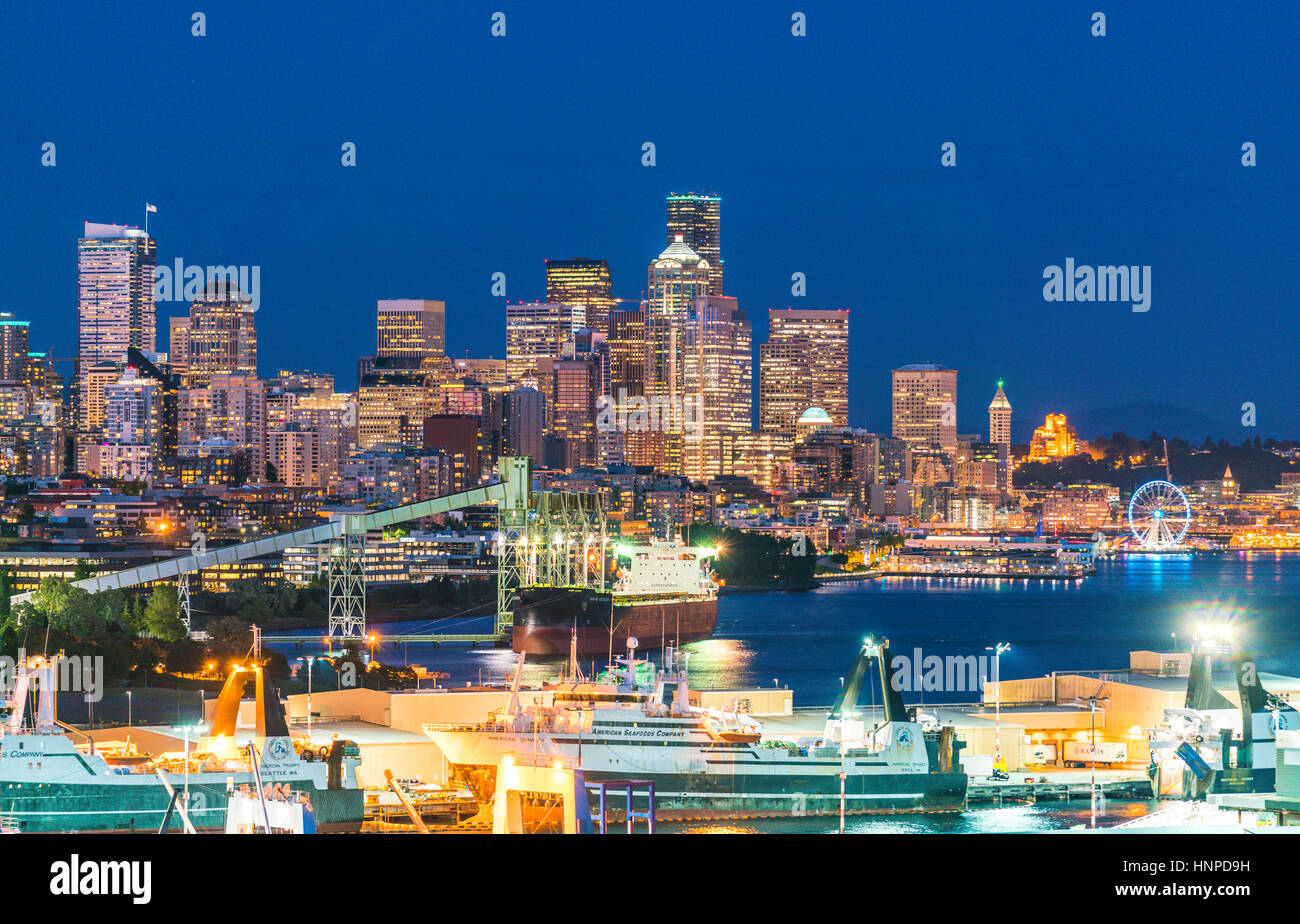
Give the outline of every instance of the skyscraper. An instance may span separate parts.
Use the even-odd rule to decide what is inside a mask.
[[[0,381],[19,381],[23,379],[29,351],[29,322],[16,320],[11,312],[0,312]]]
[[[991,403],[988,408],[989,418],[989,442],[993,444],[1002,445],[1009,447],[1011,439],[1011,430],[1010,425],[1012,408],[1003,390],[1003,383],[1000,379],[997,384],[997,389]]]
[[[445,303],[441,301],[414,299],[392,299],[377,301],[377,358],[407,358],[416,360],[444,355],[446,351],[445,330]]]
[[[684,319],[682,342],[684,434],[683,447],[683,472],[692,478],[703,479],[726,473],[723,463],[723,441],[726,434],[750,431],[752,423],[752,333],[748,319],[733,297],[707,296],[695,300]]]
[[[911,364],[892,370],[892,436],[904,441],[910,450],[935,448],[953,452],[957,449],[956,406],[957,371],[934,364]]]
[[[192,303],[188,331],[185,338],[186,358],[186,381],[189,387],[206,388],[213,375],[230,374],[257,377],[257,342],[251,301],[235,285],[218,281],[209,283],[201,297]]]
[[[609,332],[609,317],[617,302],[613,295],[608,261],[601,259],[574,258],[559,260],[546,260],[546,302],[558,304],[582,304],[586,310],[586,326],[604,334]]]
[[[667,228],[666,242],[671,245],[675,240],[677,235],[681,235],[683,242],[709,264],[710,285],[708,294],[723,295],[723,263],[720,251],[720,197],[711,193],[700,195],[692,193],[682,194],[670,193],[666,200]]]
[[[156,242],[143,231],[118,225],[85,222],[83,237],[78,240],[78,427],[84,431],[89,425],[85,408],[93,404],[102,407],[102,395],[91,396],[87,390],[103,387],[84,376],[90,368],[102,362],[122,362],[129,346],[150,352],[156,348],[156,312],[154,292],[154,275],[156,264]]]
[[[849,311],[845,309],[769,309],[769,339],[760,348],[760,429],[767,432],[794,433],[796,421],[810,408],[820,408],[826,412],[835,428],[848,427],[848,377]]]
[[[561,356],[577,330],[586,327],[586,310],[584,305],[544,302],[521,302],[507,305],[506,331],[507,345],[507,374],[512,385],[527,379],[536,379],[541,370],[539,360]],[[542,392],[550,391],[548,386]]]
[[[663,443],[662,463],[656,450],[654,464],[661,464],[674,474],[680,471],[682,429],[680,419],[684,368],[681,361],[683,326],[692,303],[710,293],[710,264],[684,242],[682,234],[677,233],[670,244],[648,267],[647,302],[645,306],[645,397],[661,411],[668,411],[667,419],[657,414],[658,425],[651,424],[651,444]]]
[[[191,318],[187,315],[169,318],[169,361],[173,369],[183,377],[188,370],[189,358],[189,337],[191,325]]]

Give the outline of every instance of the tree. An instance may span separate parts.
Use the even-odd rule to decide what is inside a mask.
[[[151,595],[145,608],[143,621],[145,629],[151,636],[165,642],[173,642],[185,637],[186,633],[185,627],[179,616],[179,602],[177,589],[173,584],[168,583],[156,586]]]
[[[212,622],[207,628],[210,638],[210,649],[220,654],[241,658],[246,654],[251,646],[252,636],[248,623],[234,615],[226,615]]]
[[[181,674],[194,674],[202,669],[207,660],[204,646],[200,643],[188,638],[182,638],[172,642],[168,648],[165,658],[165,666],[169,672]]]

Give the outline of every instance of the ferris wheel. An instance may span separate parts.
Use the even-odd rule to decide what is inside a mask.
[[[1132,534],[1144,549],[1166,549],[1177,546],[1187,533],[1191,519],[1191,508],[1186,496],[1177,486],[1168,481],[1158,480],[1141,485],[1132,495],[1128,509],[1128,519]]]

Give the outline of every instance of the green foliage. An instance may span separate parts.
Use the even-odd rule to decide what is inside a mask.
[[[150,636],[165,642],[173,642],[186,636],[185,627],[179,615],[179,600],[176,585],[165,583],[155,587],[144,610],[143,621],[145,629]]]
[[[170,672],[184,674],[193,674],[201,671],[208,660],[206,649],[203,644],[188,638],[181,638],[174,641],[168,646],[164,661],[166,669]]]
[[[690,544],[697,546],[713,546],[723,550],[714,564],[714,570],[727,586],[776,586],[794,589],[812,586],[817,551],[807,542],[805,555],[794,555],[794,539],[777,539],[771,535],[697,523],[690,528]]]
[[[212,622],[207,628],[210,638],[209,649],[220,657],[243,658],[248,652],[252,643],[252,634],[247,622],[235,615],[226,615]]]

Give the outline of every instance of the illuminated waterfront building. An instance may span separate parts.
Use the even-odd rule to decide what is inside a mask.
[[[206,387],[214,375],[236,375],[257,377],[257,341],[251,300],[234,285],[224,282],[212,282],[207,286],[202,297],[192,302],[188,330],[184,336],[186,380],[187,387],[199,388]]]
[[[699,194],[670,194],[666,201],[666,243],[672,245],[679,235],[683,243],[707,262],[710,281],[707,295],[723,295],[723,262],[720,249],[721,230],[720,213],[720,197],[711,193]]]
[[[143,231],[125,226],[85,222],[83,237],[78,240],[78,331],[77,376],[78,429],[89,430],[102,426],[102,387],[107,383],[103,376],[96,377],[86,374],[94,367],[103,362],[122,362],[129,347],[150,351],[155,350],[156,322],[154,279],[156,263],[156,242]]]
[[[760,346],[759,395],[759,424],[762,431],[793,433],[798,420],[809,407],[821,408],[828,414],[834,428],[848,427],[848,376],[849,311],[845,309],[769,309],[768,341]]]
[[[1003,390],[1003,382],[999,379],[995,394],[988,408],[989,418],[989,443],[1006,446],[1009,450],[1011,439],[1011,420],[1012,408]]]
[[[933,364],[914,364],[901,367],[892,371],[892,436],[905,442],[910,449],[940,448],[953,453],[957,447],[956,406],[957,384],[957,371]]]
[[[1051,413],[1046,415],[1045,423],[1034,430],[1028,461],[1043,462],[1069,457],[1088,450],[1086,442],[1079,441],[1073,428],[1068,425],[1065,413]]]
[[[421,299],[389,299],[377,301],[377,358],[401,358],[417,360],[444,355],[446,351],[445,328],[445,302]]]
[[[609,316],[618,303],[613,294],[611,277],[607,260],[577,258],[546,261],[546,302],[556,304],[579,304],[584,306],[586,318],[585,325],[603,334],[609,333]]]

